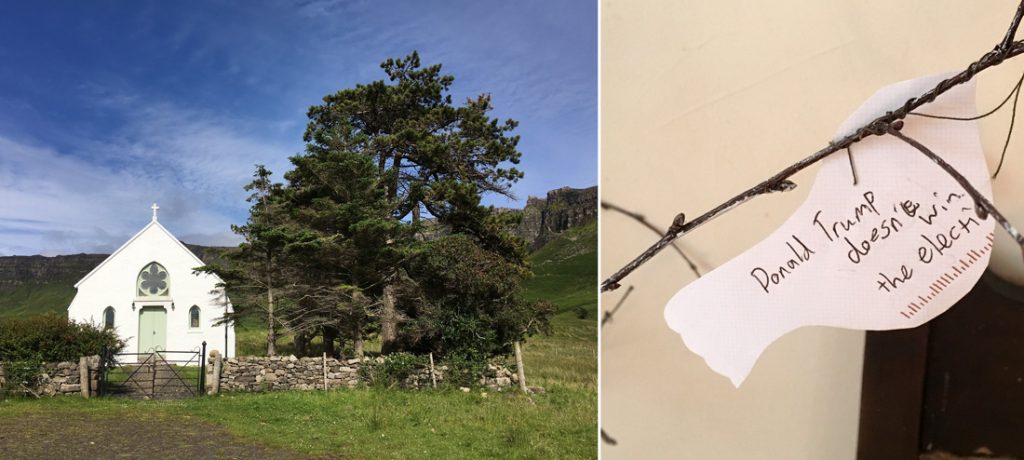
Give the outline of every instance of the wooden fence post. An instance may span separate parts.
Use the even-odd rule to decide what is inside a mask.
[[[526,380],[522,356],[521,346],[519,341],[515,341],[514,346],[516,363],[520,389],[526,394],[530,394],[528,388],[526,384]]]
[[[432,381],[432,387],[436,389],[436,379],[434,361],[432,351],[429,355],[430,370],[430,374]]]
[[[327,355],[325,351],[323,354],[323,370],[324,388],[326,392],[328,388],[327,375],[328,377],[327,366]]]

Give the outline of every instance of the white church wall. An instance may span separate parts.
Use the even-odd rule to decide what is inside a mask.
[[[203,264],[155,220],[76,285],[78,291],[68,309],[69,319],[102,324],[104,309],[109,306],[115,309],[115,330],[128,342],[124,352],[139,353],[139,319],[143,306],[158,306],[166,309],[166,350],[181,351],[198,349],[203,341],[207,341],[207,348],[225,351],[228,356],[235,356],[233,326],[213,325],[231,305],[225,305],[225,298],[214,294],[218,280],[215,276],[204,274],[194,275],[193,269]],[[169,281],[169,292],[166,297],[148,298],[137,296],[136,283],[141,270],[152,262],[157,262],[167,270]],[[194,304],[200,308],[200,328],[190,328],[189,310]]]

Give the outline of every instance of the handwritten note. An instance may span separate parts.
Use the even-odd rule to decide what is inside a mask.
[[[703,357],[713,370],[727,377],[738,387],[748,375],[760,355],[775,339],[802,326],[819,325],[868,330],[898,329],[915,327],[943,313],[975,285],[988,263],[993,239],[993,220],[977,217],[972,200],[950,176],[912,147],[891,136],[875,136],[853,145],[852,151],[859,182],[853,185],[850,162],[845,153],[836,153],[823,161],[807,199],[780,228],[754,247],[680,290],[667,304],[664,317],[690,350]],[[902,132],[930,148],[960,171],[986,196],[991,197],[990,181],[975,122],[909,116]],[[945,78],[941,75],[898,83],[882,89],[857,110],[839,130],[838,138]],[[966,118],[975,114],[974,85],[970,83],[954,88],[918,112]]]

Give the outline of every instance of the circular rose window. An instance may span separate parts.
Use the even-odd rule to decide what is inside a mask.
[[[155,261],[144,268],[138,277],[137,286],[138,295],[143,297],[150,296],[167,296],[169,288],[169,276],[165,268]]]

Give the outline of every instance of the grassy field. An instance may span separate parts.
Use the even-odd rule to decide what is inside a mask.
[[[137,401],[66,398],[0,401],[0,418],[40,414],[91,415],[98,419],[128,419],[166,417],[169,423],[186,423],[192,417],[215,423],[242,437],[256,439],[269,446],[289,448],[300,452],[352,458],[597,458],[593,426],[579,421],[596,417],[596,393],[552,388],[549,393],[528,399],[520,395],[491,393],[484,397],[478,390],[467,394],[457,390],[409,392],[400,390],[364,389],[323,392],[279,392],[259,394],[233,394],[197,399],[170,401]]]
[[[524,285],[527,298],[552,300],[557,306],[552,335],[532,337],[524,343],[524,365],[529,385],[545,387],[546,393],[529,398],[511,392],[482,394],[480,389],[468,393],[446,390],[412,392],[371,388],[325,392],[280,392],[224,395],[191,400],[169,401],[142,401],[65,398],[0,401],[0,418],[30,414],[56,417],[75,414],[107,420],[131,420],[143,417],[166,417],[170,423],[185,423],[190,417],[208,421],[246,439],[310,454],[362,458],[597,458],[597,379],[596,224],[568,231],[529,257],[536,275]],[[62,310],[73,295],[73,289],[54,288],[43,285],[13,293],[1,293],[0,316]],[[259,326],[236,327],[238,350],[245,355],[265,352],[265,333]],[[278,343],[279,354],[291,353],[291,340],[284,336]],[[18,300],[19,308],[10,308],[9,299]],[[370,341],[368,351],[377,351],[379,345]],[[59,305],[56,309],[39,305]]]

